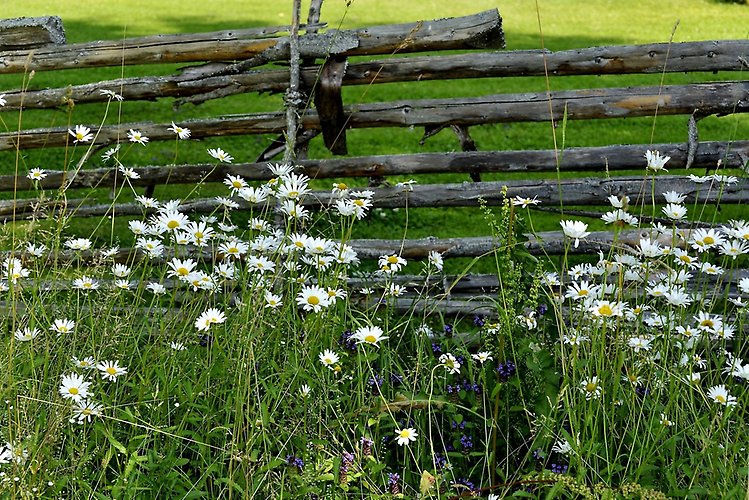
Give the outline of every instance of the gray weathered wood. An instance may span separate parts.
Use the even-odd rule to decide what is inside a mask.
[[[604,74],[619,66],[622,73],[717,71],[733,71],[741,69],[740,56],[749,53],[749,40],[730,40],[710,42],[688,42],[672,44],[669,63],[663,68],[664,57],[663,44],[601,47],[554,52],[537,51],[477,52],[455,55],[382,59],[348,64],[342,83],[348,85],[461,78],[486,78],[544,74],[543,60],[545,56],[553,74],[563,75]],[[29,90],[23,96],[24,105],[29,108],[59,107],[69,99],[77,103],[102,102],[108,99],[98,90],[110,89],[122,95],[128,100],[148,100],[163,97],[183,98],[198,95],[203,102],[207,93],[222,96],[245,92],[283,92],[288,86],[288,72],[281,70],[253,70],[242,74],[214,76],[190,72],[167,76],[127,78],[55,89]],[[309,89],[317,82],[320,66],[302,68],[302,82]],[[7,109],[16,109],[21,101],[20,91],[7,91]],[[633,61],[626,57],[634,53],[649,55],[637,57]]]
[[[351,64],[343,83],[350,85],[418,80],[497,77],[534,76],[544,76],[547,72],[552,76],[709,71],[742,71],[740,58],[749,54],[749,40],[723,40],[692,42],[593,47],[552,52],[547,50],[520,50],[497,52],[480,52],[467,54],[412,57],[401,59],[383,59]]]
[[[568,119],[594,119],[650,116],[657,111],[659,115],[690,114],[697,108],[705,114],[720,114],[743,113],[749,111],[749,81],[739,81],[655,87],[637,87],[562,91],[551,93],[551,116],[546,93],[503,94],[469,98],[414,100],[346,106],[348,128],[398,127],[452,125],[473,125],[508,122],[561,120],[566,111]],[[185,121],[180,124],[191,129],[193,138],[199,138],[232,135],[277,134],[285,129],[285,116],[283,112],[235,115],[215,119]],[[65,127],[57,127],[0,134],[0,150],[28,149],[69,145],[70,137]],[[97,135],[97,144],[111,144],[124,137],[129,129],[137,129],[152,140],[173,140],[173,133],[167,130],[169,125],[141,122],[102,127]],[[321,129],[316,112],[309,110],[301,119],[301,125],[307,129]]]
[[[396,187],[382,187],[374,188],[373,206],[381,208],[458,207],[478,206],[481,199],[490,206],[503,203],[505,187],[508,197],[536,197],[543,203],[557,206],[561,197],[566,205],[607,205],[606,197],[610,195],[631,197],[630,206],[650,205],[651,189],[656,193],[674,191],[686,194],[686,204],[697,202],[702,203],[743,204],[749,202],[749,180],[743,179],[736,184],[720,186],[713,182],[697,184],[684,177],[663,175],[656,178],[654,182],[642,176],[634,176],[610,178],[594,178],[562,179],[554,183],[544,179],[495,182],[472,182],[450,184],[415,185],[410,193]],[[38,199],[0,202],[0,216],[23,219],[37,210]],[[103,216],[112,212],[112,204],[93,205],[83,201],[68,200],[66,207],[67,213],[82,217]],[[181,211],[202,213],[214,211],[220,207],[216,199],[201,199],[183,203]],[[334,202],[333,194],[326,191],[311,193],[300,203],[315,210]],[[115,211],[119,216],[143,214],[142,208],[135,203],[116,204]],[[46,202],[41,207],[48,211],[59,209],[57,202]],[[238,200],[239,208],[251,208],[242,200]]]
[[[300,167],[299,171],[314,179],[350,177],[382,177],[400,175],[463,173],[473,174],[488,173],[555,172],[557,168],[557,156],[553,150],[521,150],[517,151],[489,151],[413,154],[305,160],[294,162]],[[645,169],[644,153],[648,150],[655,150],[672,158],[667,165],[671,170],[685,167],[688,155],[688,145],[681,144],[619,145],[564,149],[558,169],[566,172],[601,171],[606,167],[609,171]],[[129,180],[133,186],[146,186],[156,184],[193,184],[201,182],[221,182],[229,175],[238,175],[249,181],[267,181],[272,177],[265,163],[234,163],[215,166],[210,164],[134,167],[140,178]],[[725,168],[744,168],[749,157],[749,141],[699,143],[693,164],[694,171],[714,169],[720,160]],[[122,183],[123,179],[112,167],[80,170],[74,180],[68,181],[70,189],[114,185],[115,181]],[[24,176],[0,175],[0,191],[33,189],[33,183]],[[59,189],[63,184],[64,173],[59,171],[48,171],[48,176],[37,184],[44,189]]]
[[[56,16],[44,16],[42,17],[29,17],[0,20],[0,51],[21,50],[27,50],[52,45],[65,45],[66,39],[61,19]]]
[[[502,243],[490,236],[475,236],[477,237],[443,238],[397,239],[393,240],[377,239],[353,239],[349,243],[361,259],[376,259],[383,255],[398,254],[407,259],[424,259],[433,251],[440,253],[444,258],[467,257],[476,257],[506,250]],[[564,253],[566,248],[564,235],[559,230],[527,235],[529,241],[521,243],[532,255],[542,255],[547,254],[556,255]],[[569,254],[593,255],[600,250],[606,252],[614,245],[614,232],[593,232],[576,247],[569,247]],[[643,231],[629,230],[616,234],[616,245],[633,247],[637,245]]]
[[[289,58],[289,37],[260,37],[268,33],[278,33],[279,28],[270,29],[240,30],[188,35],[161,35],[120,40],[73,44],[53,49],[41,48],[30,54],[26,51],[0,51],[0,73],[15,73],[33,70],[38,71],[143,64],[180,63],[194,61],[240,61],[259,57],[262,63]],[[501,19],[495,9],[468,16],[413,23],[379,26],[348,31],[329,30],[326,34],[311,33],[300,37],[300,50],[302,57],[324,57],[331,53],[342,53],[348,55],[369,55],[414,52],[428,50],[444,50],[474,48],[498,48],[504,46]]]

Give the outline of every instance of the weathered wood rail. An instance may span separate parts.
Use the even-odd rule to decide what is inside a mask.
[[[697,110],[703,115],[740,113],[749,112],[749,81],[728,82],[652,87],[591,89],[545,93],[504,94],[469,98],[415,100],[346,106],[343,110],[346,128],[417,127],[431,128],[452,125],[470,126],[495,123],[561,121],[564,116],[571,120],[581,120],[651,116],[656,112],[660,115],[691,114]],[[190,128],[193,138],[281,133],[286,125],[284,112],[230,116],[213,119],[183,121],[183,125]],[[0,150],[30,149],[67,146],[72,142],[67,128],[59,127],[0,134]],[[107,145],[122,140],[130,129],[138,129],[152,140],[173,140],[174,134],[168,130],[169,123],[156,124],[145,122],[100,127],[94,144]],[[302,128],[309,130],[321,129],[320,119],[315,111],[308,111],[301,119]]]
[[[545,50],[519,50],[507,52],[486,52],[452,55],[380,59],[348,64],[341,85],[352,85],[466,78],[499,78],[554,75],[559,76],[652,73],[741,71],[745,66],[742,60],[749,51],[749,41],[743,40],[647,44],[630,46],[610,46],[552,52]],[[220,91],[219,96],[248,92],[283,92],[288,86],[288,72],[284,70],[253,70],[233,75],[214,75],[196,69],[169,76],[126,78],[54,89],[29,90],[23,93],[23,106],[27,108],[51,108],[60,106],[69,99],[77,103],[105,102],[108,98],[100,93],[101,88],[115,91],[128,100],[150,100],[158,98],[189,98],[193,96],[205,96]],[[306,88],[313,88],[318,79],[321,65],[302,67],[301,78]],[[21,102],[21,91],[6,92],[7,109],[17,109]],[[187,101],[205,101],[207,97]]]
[[[505,46],[500,15],[494,10],[457,18],[347,30],[329,30],[314,18],[300,37],[301,81],[314,104],[300,112],[300,133],[307,141],[322,131],[326,146],[338,155],[344,151],[346,129],[420,128],[425,140],[446,127],[455,130],[464,151],[298,160],[299,170],[314,179],[433,175],[407,192],[397,186],[372,187],[374,208],[475,207],[482,203],[497,205],[514,196],[539,199],[549,210],[561,204],[592,216],[608,195],[629,196],[631,206],[652,206],[652,193],[682,192],[688,203],[743,204],[749,201],[748,180],[723,184],[715,179],[694,184],[683,175],[618,175],[624,171],[644,170],[644,153],[653,149],[671,157],[669,172],[705,174],[721,169],[746,169],[749,164],[749,139],[699,142],[696,131],[697,121],[707,116],[749,112],[749,40],[733,40],[595,47],[552,52],[544,50],[497,51]],[[0,111],[55,108],[104,102],[111,98],[100,91],[114,91],[128,100],[174,99],[175,104],[198,103],[239,93],[286,91],[289,85],[288,71],[272,64],[289,61],[290,43],[287,26],[134,38],[66,45],[59,34],[27,46],[4,41],[0,24],[0,74],[84,68],[158,64],[192,64],[166,76],[138,76],[49,89],[3,90],[5,105]],[[477,151],[468,128],[487,124],[643,117],[691,114],[691,128],[680,143],[615,145],[547,150]],[[734,80],[637,87],[612,87],[612,78],[605,79],[606,88],[500,94],[444,99],[411,98],[391,102],[345,103],[341,96],[341,86],[434,80],[538,76],[658,74],[677,73],[727,73]],[[93,159],[76,173],[48,170],[46,178],[33,183],[22,175],[0,175],[0,192],[15,192],[17,199],[0,203],[0,219],[6,221],[66,213],[78,217],[143,216],[143,208],[135,203],[93,203],[81,190],[119,187],[124,179],[114,168],[100,168]],[[370,239],[350,242],[362,259],[374,259],[383,254],[397,252],[408,258],[421,259],[434,250],[448,257],[476,257],[493,252],[502,244],[489,236],[472,238]],[[136,188],[167,184],[221,183],[228,175],[240,175],[249,182],[263,182],[271,177],[263,163],[156,165],[133,168],[140,178],[127,180]],[[285,112],[273,111],[180,121],[197,140],[218,137],[283,134],[287,123]],[[559,231],[540,233],[523,243],[530,254],[589,253],[617,248],[633,249],[639,242],[640,231],[596,232],[572,249]],[[72,148],[72,140],[67,127],[25,129],[0,135],[0,154],[43,148]],[[492,288],[481,279],[468,276],[451,287],[443,287],[440,309],[449,312],[492,309],[492,302],[468,299]],[[138,129],[153,142],[175,140],[168,123],[142,122],[90,127],[97,131],[94,149],[124,141],[128,129]],[[558,172],[609,174],[549,181],[542,178],[480,181],[482,175]],[[187,200],[180,209],[188,213],[210,213],[219,207],[215,198]],[[313,209],[331,204],[332,194],[317,187],[302,203]],[[27,198],[36,186],[48,191],[67,189],[65,200]],[[432,174],[469,174],[475,182],[441,182]],[[137,257],[137,250],[125,247],[116,258],[125,262]],[[413,307],[412,299],[402,299],[402,307]],[[653,213],[632,211],[644,220]],[[440,54],[444,50],[461,50],[459,54]],[[339,144],[329,138],[344,137]],[[238,199],[241,209],[250,206]],[[54,258],[70,258],[63,252]]]
[[[749,181],[743,179],[734,184],[726,184],[715,181],[695,183],[680,176],[661,176],[654,180],[646,179],[641,176],[624,176],[611,178],[597,177],[573,179],[561,179],[552,183],[545,179],[413,185],[408,192],[398,186],[370,188],[374,193],[371,204],[375,208],[475,207],[483,200],[488,205],[501,205],[505,199],[514,197],[531,198],[535,196],[541,203],[556,204],[562,198],[566,205],[580,205],[599,206],[606,197],[612,195],[630,197],[630,205],[634,206],[651,203],[651,189],[658,193],[673,191],[685,194],[685,203],[737,204],[746,202],[749,194]],[[42,209],[49,211],[61,207],[79,217],[100,217],[114,212],[122,216],[143,214],[143,207],[137,203],[93,204],[87,200],[66,200],[63,206],[60,201],[45,201],[40,205],[37,199],[19,199],[0,204],[0,216],[21,215]],[[191,200],[180,205],[180,211],[187,213],[208,213],[220,208],[221,203],[212,198]],[[312,191],[299,202],[301,206],[317,209],[332,204],[336,198],[330,191]],[[239,209],[262,208],[266,204],[252,205],[238,198]]]
[[[686,167],[689,152],[687,144],[680,144],[622,145],[598,147],[567,148],[561,156],[553,150],[489,151],[474,151],[443,153],[428,153],[340,158],[323,160],[307,159],[297,161],[297,171],[315,179],[353,177],[379,177],[461,173],[468,174],[541,172],[570,171],[600,171],[603,164],[610,171],[642,169],[642,159],[647,149],[653,149],[671,157],[669,168],[680,169]],[[133,167],[139,178],[128,180],[134,187],[157,184],[194,184],[200,182],[221,182],[229,175],[239,175],[249,181],[268,181],[272,176],[264,163],[234,163],[214,165],[209,164]],[[719,142],[700,142],[691,166],[696,171],[714,169],[720,160],[725,168],[742,168],[749,160],[749,141]],[[62,171],[48,171],[48,176],[37,182],[37,186],[46,189],[59,189],[64,183],[71,189],[111,186],[124,182],[123,177],[111,168],[94,168],[79,171],[74,178]],[[21,178],[11,175],[0,175],[0,191],[27,190],[34,187],[34,183],[26,177]]]
[[[60,47],[42,47],[30,53],[25,50],[0,52],[0,74],[128,65],[179,63],[202,61],[248,61],[260,64],[289,59],[289,36],[271,36],[288,30],[288,26],[268,28],[224,31],[190,35],[160,35],[109,41],[73,44]],[[310,33],[300,37],[300,51],[302,57],[324,58],[331,54],[349,55],[372,55],[472,48],[501,48],[504,44],[500,18],[497,10],[490,10],[470,16],[373,27],[347,31],[331,30],[324,33]],[[231,67],[222,70],[232,72]]]

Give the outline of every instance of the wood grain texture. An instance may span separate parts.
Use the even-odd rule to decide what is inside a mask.
[[[562,157],[558,167],[563,172],[612,171],[645,169],[644,153],[649,149],[671,157],[668,166],[671,170],[685,168],[690,147],[684,143],[617,145],[598,147],[568,148],[559,156],[552,150],[485,151],[392,155],[302,160],[296,162],[300,172],[314,179],[353,177],[377,177],[461,173],[474,174],[493,173],[556,172],[558,156]],[[249,181],[265,181],[272,177],[264,162],[258,163],[210,164],[134,167],[140,178],[129,180],[133,186],[146,186],[156,184],[194,184],[200,182],[221,182],[229,175],[241,176]],[[721,142],[699,142],[692,166],[696,171],[714,169],[720,160],[725,168],[743,168],[749,161],[749,141]],[[37,184],[47,190],[61,188],[65,179],[71,189],[118,186],[125,180],[114,168],[94,168],[80,171],[72,181],[59,171],[48,171],[48,176]],[[25,190],[34,188],[32,182],[24,176],[2,175],[0,179],[0,191]]]
[[[233,30],[196,34],[162,35],[74,44],[53,48],[41,48],[31,53],[24,50],[0,51],[0,74],[109,66],[217,61],[240,61],[258,57],[258,64],[289,59],[289,36],[275,36],[286,27],[273,27],[247,30]],[[427,50],[445,50],[475,48],[502,48],[504,41],[499,12],[495,9],[467,16],[412,23],[387,25],[345,31],[331,30],[324,33],[311,33],[300,37],[300,52],[302,57],[325,57],[329,54],[370,55],[415,52]]]
[[[569,120],[617,118],[651,116],[657,111],[658,115],[692,114],[697,109],[704,115],[742,113],[749,111],[749,81],[737,81],[652,87],[635,87],[590,89],[535,93],[502,94],[467,98],[410,100],[345,106],[346,128],[417,127],[432,127],[444,125],[463,125],[467,126],[496,123],[560,121],[565,114]],[[191,128],[193,139],[234,135],[277,134],[285,130],[285,114],[281,112],[229,115],[221,118],[183,121],[181,125]],[[67,127],[57,127],[0,134],[0,150],[31,149],[47,147],[63,147],[70,144],[71,140]],[[153,124],[148,121],[101,127],[97,135],[96,144],[111,144],[124,137],[129,129],[139,130],[152,141],[173,139],[173,133],[167,130],[170,124]],[[319,118],[315,110],[309,110],[301,118],[300,123],[306,129],[321,130]]]

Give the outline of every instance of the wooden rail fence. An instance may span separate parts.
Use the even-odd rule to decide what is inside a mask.
[[[657,150],[670,157],[669,170],[713,171],[718,164],[730,169],[746,169],[749,164],[749,140],[699,142],[696,132],[696,121],[707,116],[749,112],[749,39],[595,47],[561,51],[533,50],[505,51],[500,13],[491,10],[464,17],[346,30],[329,30],[315,19],[300,29],[301,83],[315,97],[315,105],[300,115],[301,139],[309,142],[321,131],[326,145],[335,154],[346,152],[346,129],[394,127],[423,128],[423,141],[443,128],[452,128],[461,140],[464,151],[298,160],[299,170],[314,179],[467,173],[477,182],[416,184],[409,192],[397,187],[374,187],[373,205],[380,208],[457,207],[501,204],[506,196],[536,197],[547,205],[599,206],[607,195],[629,196],[633,205],[647,203],[653,192],[677,191],[686,194],[686,201],[742,205],[748,200],[746,179],[726,185],[713,181],[696,184],[679,175],[661,175],[645,184],[642,176],[618,175],[618,171],[643,170],[645,150]],[[274,27],[67,44],[59,18],[0,21],[0,74],[129,65],[200,63],[164,76],[139,76],[54,88],[27,90],[3,90],[3,113],[21,109],[49,109],[108,101],[102,90],[114,91],[128,100],[173,99],[176,105],[196,104],[241,93],[286,91],[289,84],[288,72],[268,63],[289,61],[290,47],[289,27]],[[587,120],[657,115],[692,115],[691,129],[682,143],[616,145],[548,150],[476,151],[467,128],[495,123]],[[342,86],[452,79],[536,76],[659,74],[668,73],[734,72],[734,81],[698,82],[677,85],[601,88],[501,94],[443,99],[406,99],[390,102],[344,104],[341,95]],[[47,190],[68,189],[66,202],[22,198],[0,202],[0,216],[5,222],[63,210],[81,217],[142,215],[142,208],[132,203],[98,204],[87,201],[86,189],[116,187],[123,179],[111,168],[86,167],[74,173],[51,170],[37,185]],[[252,182],[270,178],[263,161],[257,163],[158,165],[133,168],[140,178],[128,181],[137,187],[222,181],[228,175],[239,175]],[[473,257],[491,252],[499,243],[488,237],[405,240],[356,240],[351,243],[364,259],[399,251],[406,257],[421,258],[434,249],[449,257]],[[285,113],[274,111],[183,121],[195,138],[260,135],[278,136],[286,126]],[[66,148],[72,143],[67,126],[0,133],[0,154],[42,148]],[[104,147],[121,141],[129,129],[138,129],[152,141],[174,140],[167,123],[136,122],[92,127],[97,131],[94,145]],[[556,180],[479,181],[481,174],[548,172],[599,172],[605,168],[609,175]],[[561,253],[566,248],[560,231],[533,236],[525,245],[532,254]],[[27,193],[34,187],[23,175],[0,175],[0,192]],[[613,233],[595,233],[574,251],[583,252],[606,250],[614,243]],[[181,209],[188,212],[211,212],[218,206],[212,198],[187,201]],[[314,191],[303,203],[313,208],[331,203],[329,191]],[[640,241],[637,231],[616,239],[616,244],[633,247]],[[121,258],[132,258],[133,249],[123,249]],[[447,309],[466,307],[457,303],[445,303]],[[461,50],[459,54],[440,55],[445,50]]]

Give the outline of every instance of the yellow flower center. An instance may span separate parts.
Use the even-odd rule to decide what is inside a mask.
[[[174,220],[170,220],[167,224],[167,227],[170,229],[174,229],[178,227],[180,225],[178,221]]]
[[[237,181],[239,180],[235,180],[231,182],[233,187],[238,189],[243,187],[241,182]]]
[[[107,369],[106,367],[106,372],[110,375],[114,375],[118,372],[117,371],[114,367],[108,367]]]
[[[79,393],[79,392],[78,388],[74,387],[70,387],[72,388],[69,388],[69,393],[73,395],[78,395]]]
[[[404,438],[409,438],[410,434],[410,431],[406,429],[404,429],[399,433],[399,437]]]
[[[376,343],[377,339],[374,335],[371,334],[364,337],[364,341],[370,343]]]
[[[726,397],[722,395],[717,395],[715,398],[715,399],[718,403],[725,404],[727,401]]]
[[[590,293],[588,292],[590,291],[582,289],[584,290],[579,290],[578,295],[581,296],[586,296]]]
[[[353,204],[354,204],[360,207],[364,206],[364,201],[360,199],[355,199],[354,201],[353,199]]]
[[[295,198],[299,196],[299,192],[297,191],[289,191],[287,195],[288,198]]]
[[[585,387],[586,391],[589,392],[594,392],[597,388],[597,384],[593,382],[588,382]]]
[[[320,299],[318,297],[314,296],[310,296],[307,300],[308,303],[312,305],[317,305],[320,303]]]
[[[598,313],[602,316],[609,316],[613,315],[613,311],[611,307],[607,304],[603,304],[605,305],[601,305],[598,309]]]
[[[181,267],[177,269],[177,274],[179,274],[181,276],[185,276],[189,274],[189,270],[188,269],[184,267]]]
[[[710,236],[706,236],[703,240],[703,243],[706,245],[711,245],[715,243],[715,242],[714,238]]]
[[[398,262],[398,257],[394,255],[387,257],[387,262],[390,264],[397,264]]]
[[[704,319],[706,320],[701,321],[700,326],[704,327],[711,328],[715,325],[714,324],[713,320],[709,319]]]
[[[692,258],[690,256],[686,255],[682,255],[678,258],[683,262],[684,262],[688,264],[692,262]]]

